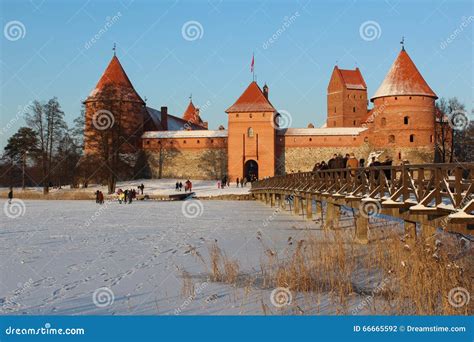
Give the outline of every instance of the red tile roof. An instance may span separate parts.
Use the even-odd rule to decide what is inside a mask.
[[[340,69],[336,66],[335,68],[339,73],[347,89],[353,89],[366,90],[367,88],[366,84],[358,67],[354,70]]]
[[[190,102],[182,117],[183,120],[196,124],[201,125],[203,124],[203,122],[199,115],[199,112],[194,105],[192,101],[190,101]]]
[[[401,95],[416,95],[427,96],[437,98],[437,96],[426,82],[409,56],[403,48],[392,65],[384,80],[371,99],[372,102],[376,98]]]
[[[144,105],[144,102],[135,90],[133,86],[125,72],[120,62],[116,56],[114,56],[97,84],[95,88],[90,94],[86,101],[94,100],[93,99],[100,96],[104,89],[110,86],[112,90],[113,89],[120,90],[119,95],[125,97],[127,101],[142,102]]]
[[[233,105],[226,110],[227,113],[236,112],[255,112],[272,111],[276,110],[265,96],[260,88],[254,80],[242,94]]]

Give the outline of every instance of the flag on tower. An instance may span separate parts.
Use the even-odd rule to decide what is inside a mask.
[[[251,66],[251,70],[250,70],[253,74],[254,70],[254,54],[252,57]]]

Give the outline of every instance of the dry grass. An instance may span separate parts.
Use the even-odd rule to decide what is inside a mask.
[[[304,240],[299,240],[291,255],[279,256],[275,252],[267,253],[260,266],[260,273],[251,279],[242,280],[250,276],[239,273],[239,265],[237,261],[228,259],[216,243],[209,248],[211,277],[212,281],[238,285],[245,283],[257,284],[261,288],[285,287],[295,293],[310,294],[309,296],[304,295],[305,300],[310,300],[309,307],[319,307],[321,295],[328,295],[332,306],[341,314],[361,313],[405,315],[467,315],[473,313],[473,302],[457,309],[448,302],[448,292],[455,287],[464,287],[472,294],[472,287],[474,260],[472,249],[462,251],[458,238],[451,236],[438,236],[436,241],[411,243],[398,233],[395,227],[387,226],[372,232],[372,242],[367,245],[358,245],[353,242],[353,230],[334,230],[325,232],[323,236],[307,235]]]

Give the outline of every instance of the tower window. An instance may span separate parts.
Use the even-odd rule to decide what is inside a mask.
[[[353,126],[356,126],[356,120],[353,121]]]
[[[200,140],[197,140],[197,144],[201,143],[200,142]]]
[[[389,135],[388,140],[389,143],[395,143],[395,136],[393,135]]]
[[[433,135],[430,135],[430,141],[432,144],[433,140]]]
[[[254,117],[253,116],[250,112],[249,117],[250,118]]]
[[[384,117],[382,118],[381,119],[381,126],[386,126],[386,118]]]
[[[405,116],[404,119],[404,124],[407,125],[408,125],[409,121],[409,117],[407,116]]]
[[[368,137],[364,137],[364,142],[368,142],[369,141]]]
[[[149,145],[150,143],[150,141],[148,140],[146,140],[146,145]]]
[[[183,144],[186,144],[186,140],[183,140]]]
[[[334,113],[338,112],[337,111],[335,106],[334,109]]]
[[[395,101],[396,100],[399,98],[395,97]]]
[[[355,114],[356,110],[356,107],[353,107],[353,111]]]
[[[415,136],[416,135],[412,134],[410,136],[410,142],[414,142],[415,140]]]
[[[212,139],[210,139],[210,143],[213,143],[215,141]]]
[[[312,140],[312,138],[309,138],[310,143]]]
[[[251,138],[254,136],[254,131],[252,127],[249,127],[247,131],[247,135],[250,139]]]
[[[239,114],[236,114],[236,118],[240,117],[239,116]]]

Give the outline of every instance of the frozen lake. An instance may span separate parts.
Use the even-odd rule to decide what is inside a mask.
[[[246,289],[210,282],[203,263],[209,263],[208,248],[215,240],[228,257],[239,260],[242,272],[259,272],[259,266],[265,252],[271,250],[283,255],[293,247],[288,244],[289,237],[295,239],[306,234],[307,228],[318,229],[317,223],[305,221],[286,212],[279,212],[258,202],[246,201],[205,201],[192,200],[183,202],[138,201],[128,205],[107,202],[101,206],[89,201],[25,201],[19,217],[2,219],[0,226],[0,308],[2,314],[121,314],[125,315],[160,314],[262,314],[262,301],[270,306],[269,291],[256,288]],[[183,295],[183,270],[190,274],[196,293],[194,297]]]

